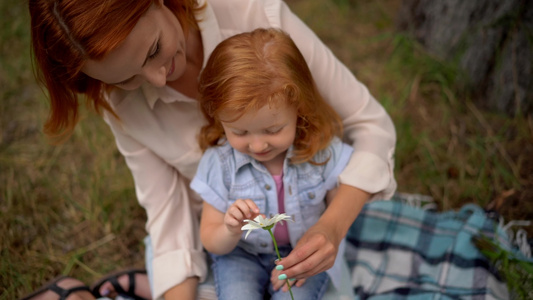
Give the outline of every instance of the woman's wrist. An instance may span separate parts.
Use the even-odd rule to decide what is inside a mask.
[[[351,225],[356,219],[365,203],[367,202],[371,195],[364,191],[355,187],[343,184],[341,184],[331,202],[322,216],[319,221],[320,225],[325,227],[329,234],[332,234],[339,243],[343,239]]]

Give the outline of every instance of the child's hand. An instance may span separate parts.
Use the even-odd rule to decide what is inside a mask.
[[[280,287],[283,292],[288,292],[287,280],[286,279],[282,280],[278,279],[278,276],[282,274],[284,272],[281,270],[273,269],[272,273],[271,274],[271,281],[273,288],[274,292],[280,289]],[[295,286],[300,287],[304,284],[306,280],[304,279],[300,279],[298,280],[288,280],[288,281],[291,286],[291,287],[295,285]]]
[[[256,217],[259,213],[259,209],[255,203],[250,199],[238,199],[228,208],[225,214],[224,219],[224,223],[229,231],[236,234],[241,234],[242,231],[241,228],[244,224],[243,221],[247,219],[252,219]]]

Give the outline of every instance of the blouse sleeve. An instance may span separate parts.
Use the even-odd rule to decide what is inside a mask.
[[[153,295],[155,299],[160,299],[167,290],[179,284],[189,277],[198,276],[202,282],[207,274],[206,260],[199,237],[199,206],[192,200],[195,196],[188,187],[188,180],[174,168],[123,130],[120,122],[113,117],[105,114],[105,120],[110,126],[115,136],[117,147],[124,157],[134,179],[136,195],[140,204],[145,208],[147,215],[146,229],[150,235],[154,254],[153,263]]]
[[[306,25],[295,15],[291,11],[285,3],[281,1],[280,10],[280,27],[291,36],[307,61],[319,90],[322,95],[342,118],[345,132],[344,139],[353,146],[354,151],[347,166],[339,177],[341,183],[353,186],[372,194],[371,199],[389,199],[397,188],[393,173],[396,136],[395,128],[390,117],[382,106],[374,98],[369,92],[365,85],[358,81],[348,68],[339,61],[334,55]]]

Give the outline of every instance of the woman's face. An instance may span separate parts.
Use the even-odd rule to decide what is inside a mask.
[[[85,74],[103,82],[127,90],[132,90],[137,88],[145,81],[155,86],[160,87],[171,81],[179,79],[184,74],[186,63],[186,42],[181,25],[176,17],[163,3],[159,6],[154,4],[138,22],[131,32],[120,46],[112,51],[101,60],[88,60],[82,69]]]

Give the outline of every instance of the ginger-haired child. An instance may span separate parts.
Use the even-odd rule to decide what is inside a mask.
[[[277,223],[273,231],[282,257],[287,256],[307,230],[316,223],[326,208],[326,199],[334,192],[338,182],[337,178],[350,159],[352,148],[341,142],[342,124],[338,115],[320,96],[306,62],[291,38],[281,30],[270,28],[239,34],[225,40],[216,47],[200,77],[200,106],[208,123],[201,129],[199,140],[201,148],[205,151],[191,186],[204,200],[200,231],[201,241],[212,257],[218,299],[262,299],[268,293],[272,299],[287,299],[283,261],[276,261],[277,257],[270,233],[264,230],[255,230],[245,239],[241,229],[246,219],[252,219],[260,214],[267,215],[282,213],[292,216],[294,222]],[[321,299],[330,282],[337,287],[340,283],[340,273],[343,254],[338,256],[331,269],[308,278],[289,278],[295,299]],[[338,253],[343,253],[343,242]]]

